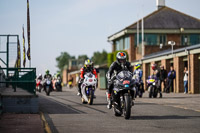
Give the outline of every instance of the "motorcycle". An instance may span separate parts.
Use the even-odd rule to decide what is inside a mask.
[[[72,86],[72,81],[69,81],[68,84],[69,89],[70,89],[74,86]]]
[[[151,76],[149,76],[148,80],[147,78],[147,83],[149,95],[149,98],[153,98],[151,97],[156,98],[158,94],[158,89],[156,85],[157,80],[156,79],[155,77]]]
[[[61,77],[59,77],[61,76],[57,77],[55,84],[56,91],[62,91],[62,86]]]
[[[96,80],[95,75],[90,72],[88,74],[87,72],[84,76],[84,80],[81,86],[81,97],[82,103],[89,103],[87,104],[91,105],[93,104],[94,94],[96,88],[97,82],[97,78]]]
[[[43,85],[42,84],[42,80],[41,79],[37,79],[36,84],[36,90],[39,92],[41,92]]]
[[[111,102],[115,116],[121,116],[123,113],[125,119],[129,119],[131,115],[131,108],[134,104],[133,100],[134,100],[136,92],[134,80],[132,78],[132,73],[128,71],[123,70],[115,76],[114,75],[114,80],[111,78],[114,82],[114,86],[111,99]]]
[[[44,86],[46,94],[48,96],[49,96],[51,91],[53,90],[51,77],[47,77],[45,80],[45,88]]]

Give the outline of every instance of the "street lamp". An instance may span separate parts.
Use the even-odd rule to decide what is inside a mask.
[[[168,41],[168,45],[171,45],[172,49],[172,57],[173,55],[173,47],[175,44],[175,42],[173,41]]]

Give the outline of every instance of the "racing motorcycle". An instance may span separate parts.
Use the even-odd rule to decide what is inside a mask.
[[[56,91],[62,91],[62,84],[61,77],[59,75],[56,80],[55,85]]]
[[[41,79],[37,79],[36,84],[36,90],[40,92],[41,92],[43,85],[42,84],[42,80]]]
[[[87,72],[84,76],[84,80],[81,86],[81,92],[82,98],[81,96],[82,103],[89,103],[87,104],[91,105],[93,104],[94,94],[96,88],[97,82],[97,78],[96,80],[95,75],[90,72],[88,74]]]
[[[131,108],[134,104],[133,100],[134,100],[136,92],[134,80],[132,78],[132,73],[128,71],[124,70],[120,72],[113,78],[110,79],[114,81],[114,86],[111,99],[111,102],[115,116],[121,116],[123,113],[125,119],[129,119],[131,115]]]
[[[45,81],[44,88],[47,96],[49,96],[51,91],[53,90],[52,81],[50,76],[48,76],[45,80],[44,78]]]
[[[151,97],[156,98],[158,94],[158,89],[156,85],[156,81],[157,83],[156,77],[153,76],[149,76],[147,80],[148,91],[149,93],[149,98],[153,98]]]

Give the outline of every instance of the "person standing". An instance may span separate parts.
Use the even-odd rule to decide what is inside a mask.
[[[156,64],[152,64],[151,66],[153,71],[153,75],[155,75],[157,79],[157,84],[158,92],[160,93],[160,97],[158,98],[162,98],[161,84],[160,75],[161,77],[160,72],[159,66],[158,68]]]
[[[184,90],[185,88],[184,94],[188,93],[188,71],[186,66],[184,69],[184,80],[183,78],[184,84]]]
[[[168,74],[168,84],[166,92],[169,93],[170,92],[170,88],[171,88],[171,92],[174,92],[173,81],[176,77],[176,72],[173,67],[174,66],[170,66],[170,70]]]
[[[167,79],[167,71],[164,69],[164,66],[160,66],[160,81],[161,83],[160,84],[161,84],[161,88],[162,88],[162,83],[164,84],[164,92],[166,92],[166,79]],[[162,90],[162,89],[161,90]]]

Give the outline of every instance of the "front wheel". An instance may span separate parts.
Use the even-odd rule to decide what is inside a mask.
[[[149,86],[149,98],[152,98],[152,92],[153,94],[152,87],[152,86]]]
[[[90,105],[94,104],[93,103],[94,94],[92,89],[90,89],[88,101],[89,106]]]
[[[48,87],[50,86],[46,87],[46,95],[49,96],[50,94],[50,87]]]
[[[125,106],[124,104],[124,115],[125,119],[129,119],[131,114],[131,100],[130,95],[125,95],[124,98],[125,101],[124,102]]]
[[[154,87],[153,96],[155,98],[157,98],[158,93],[158,89]]]

